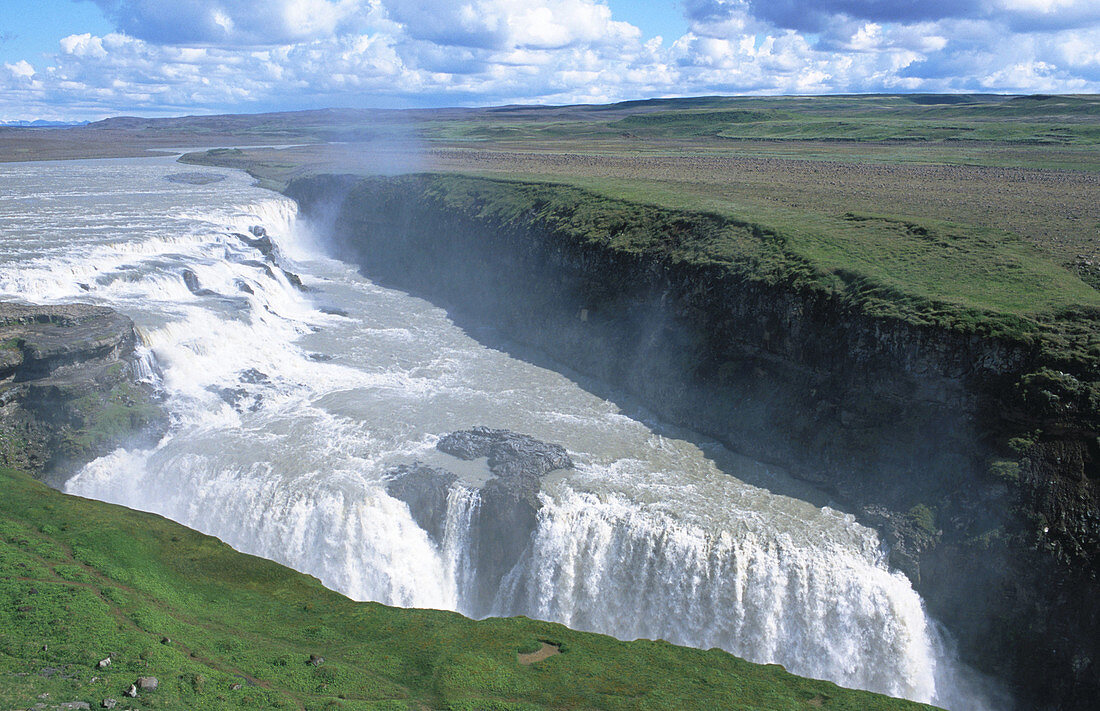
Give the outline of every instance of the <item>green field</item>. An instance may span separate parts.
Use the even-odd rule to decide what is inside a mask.
[[[472,621],[455,613],[391,608],[372,603],[355,603],[321,586],[316,580],[265,560],[237,553],[220,542],[159,517],[61,494],[17,472],[0,471],[0,700],[0,708],[31,707],[47,694],[50,704],[84,700],[95,708],[106,698],[118,699],[121,707],[174,709],[205,708],[534,710],[539,709],[849,709],[853,711],[931,708],[789,675],[779,666],[754,665],[719,650],[702,651],[649,641],[624,642],[524,618]],[[158,688],[130,701],[122,693],[140,676],[157,677]],[[532,664],[521,664],[518,655],[539,649],[545,642],[558,647],[560,653]],[[101,670],[97,662],[110,656],[112,664]],[[320,665],[310,664],[311,654],[325,659]]]

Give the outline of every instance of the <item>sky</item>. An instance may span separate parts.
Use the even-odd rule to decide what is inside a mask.
[[[933,92],[1033,93],[1100,93],[1100,0],[469,0],[0,0],[0,120],[90,120],[119,115],[162,116],[336,107],[377,108],[592,103],[667,96]]]

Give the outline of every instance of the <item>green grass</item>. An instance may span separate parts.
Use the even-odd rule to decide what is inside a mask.
[[[618,133],[668,140],[707,137],[793,141],[900,142],[973,142],[1014,144],[1091,146],[1100,143],[1100,100],[1093,96],[1016,97],[1002,96],[871,95],[865,96],[777,97],[709,97],[630,102],[605,106],[528,109],[523,112],[476,112],[457,119],[429,122],[422,126],[424,136],[431,139],[536,140],[569,137],[591,139]]]
[[[997,231],[933,221],[848,213],[837,216],[773,209],[766,214],[726,204],[709,197],[639,182],[576,178],[569,185],[435,175],[430,184],[453,208],[476,212],[496,222],[509,223],[534,215],[538,221],[581,240],[603,244],[615,250],[648,254],[668,261],[702,265],[722,264],[749,277],[832,290],[872,313],[895,316],[920,323],[976,329],[1028,338],[1051,330],[1061,315],[1073,310],[1077,317],[1100,319],[1100,293],[1017,237]]]
[[[134,708],[478,709],[754,709],[776,711],[791,709],[916,709],[929,707],[796,677],[773,665],[754,665],[719,650],[703,651],[648,641],[625,642],[524,618],[472,621],[451,612],[389,608],[373,603],[356,603],[326,589],[315,580],[268,561],[235,552],[222,543],[161,518],[55,492],[23,474],[0,469],[0,701],[0,707],[31,706],[46,692],[51,703],[82,700],[95,706],[110,696]],[[537,648],[542,640],[561,646],[561,654],[529,666],[518,664],[517,653]],[[155,676],[161,685],[132,702],[121,694],[139,676]],[[320,667],[308,663],[311,653],[325,657]],[[110,654],[113,663],[103,671],[95,665]]]

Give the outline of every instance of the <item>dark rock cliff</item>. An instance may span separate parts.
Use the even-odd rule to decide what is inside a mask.
[[[1023,708],[1084,709],[1100,705],[1100,625],[1098,461],[1100,454],[1088,391],[1068,373],[1044,368],[1035,343],[870,313],[841,295],[745,269],[625,249],[586,236],[558,214],[548,219],[534,190],[528,204],[497,211],[480,197],[475,179],[457,199],[431,176],[373,179],[323,176],[293,181],[285,191],[330,231],[334,254],[359,265],[370,278],[424,296],[448,308],[456,321],[486,337],[521,344],[640,400],[663,418],[722,440],[738,452],[781,466],[832,494],[839,504],[881,530],[897,565],[911,577],[935,615],[954,632],[965,660],[1011,684]],[[710,229],[715,216],[646,208],[643,217],[675,241],[682,232]],[[480,181],[498,191],[501,183]]]
[[[136,438],[154,436],[163,426],[164,416],[149,388],[138,383],[135,370],[135,331],[130,319],[108,308],[83,304],[43,306],[0,303],[0,466],[15,468],[42,477],[64,479],[76,466]]]
[[[477,618],[488,615],[501,581],[521,558],[537,525],[541,477],[554,470],[573,467],[573,463],[562,446],[543,442],[522,434],[481,426],[445,435],[437,444],[437,449],[462,460],[488,459],[486,463],[491,476],[478,488],[476,512],[470,526],[471,539],[466,544],[467,552],[477,573],[467,593],[466,609]],[[414,519],[439,546],[444,544],[451,489],[458,483],[458,477],[445,469],[417,463],[397,467],[387,472],[387,491],[394,497],[406,502]]]

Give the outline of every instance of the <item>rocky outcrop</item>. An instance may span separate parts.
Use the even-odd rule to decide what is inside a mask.
[[[387,492],[392,496],[406,503],[415,522],[438,544],[442,542],[445,531],[448,494],[451,487],[457,480],[456,475],[441,468],[429,466],[418,462],[410,465],[401,465],[386,472],[387,484]]]
[[[565,449],[559,445],[542,442],[529,436],[505,430],[480,426],[446,435],[437,444],[438,450],[464,460],[486,458],[490,476],[477,492],[476,517],[470,521],[469,539],[465,546],[477,573],[467,600],[468,610],[477,617],[487,615],[501,580],[518,562],[537,526],[540,479],[549,472],[574,466]],[[415,521],[440,546],[444,545],[448,513],[449,499],[453,486],[472,486],[460,483],[456,475],[442,468],[417,463],[395,467],[386,473],[388,494],[407,503]]]
[[[245,244],[261,253],[267,261],[279,269],[293,286],[302,291],[310,290],[303,283],[299,275],[282,266],[283,260],[276,245],[263,227],[255,224],[248,229],[251,236],[235,232],[230,234]],[[265,264],[259,263],[270,275],[274,276],[270,267]],[[186,286],[195,294],[195,289],[189,281]],[[188,275],[184,273],[185,281]]]
[[[149,388],[137,382],[134,359],[136,336],[131,320],[108,308],[83,304],[40,306],[0,303],[0,464],[42,476],[64,476],[78,464],[142,435],[151,436],[164,425],[164,416]]]
[[[424,176],[378,179],[323,176],[294,181],[285,190],[312,218],[329,224],[333,250],[377,281],[418,294],[446,307],[455,321],[495,347],[531,349],[603,383],[611,396],[625,392],[665,419],[717,438],[738,452],[778,465],[830,493],[835,503],[879,528],[892,547],[892,561],[912,578],[935,616],[953,630],[966,661],[1009,682],[1027,709],[1087,709],[1100,703],[1100,521],[1100,449],[1089,413],[1095,390],[1074,363],[1050,365],[1039,340],[1014,338],[998,328],[949,327],[929,319],[906,318],[788,273],[770,272],[767,264],[681,258],[693,235],[718,235],[728,226],[717,216],[647,207],[599,213],[583,192],[565,188]],[[768,234],[749,235],[765,244]]]
[[[532,487],[537,490],[537,481],[543,475],[557,469],[571,468],[573,464],[565,449],[559,445],[545,443],[528,436],[505,430],[479,426],[469,430],[459,431],[441,438],[436,447],[441,451],[464,460],[471,460],[486,457],[488,466],[494,477],[499,479],[515,494],[515,498],[527,498]]]

